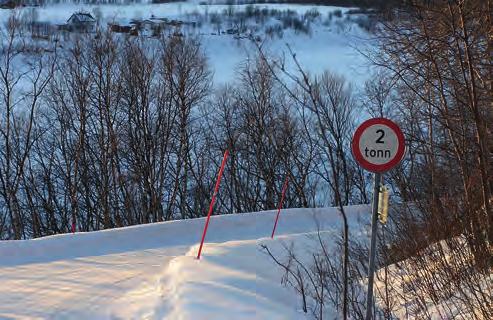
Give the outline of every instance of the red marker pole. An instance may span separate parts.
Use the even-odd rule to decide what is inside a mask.
[[[277,214],[274,226],[272,231],[271,238],[275,237],[274,236],[278,221],[281,209],[282,209],[283,202],[285,197],[285,195],[288,185],[288,183],[289,179],[287,175],[286,177],[282,191],[281,199],[279,205]]]
[[[205,226],[203,232],[202,238],[197,257],[197,259],[200,259],[202,249],[209,223],[216,197],[219,187],[221,179],[229,152],[227,149],[224,154],[220,169],[212,197],[207,217]]]
[[[74,218],[72,221],[72,227],[71,229],[72,233],[75,233],[76,229],[76,222]]]

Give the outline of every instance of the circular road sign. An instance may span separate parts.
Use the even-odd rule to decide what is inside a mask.
[[[374,118],[366,121],[358,127],[353,137],[351,146],[353,155],[357,162],[366,170],[377,173],[381,173],[389,170],[396,166],[402,159],[405,153],[405,143],[404,136],[397,124],[390,120],[385,118]]]

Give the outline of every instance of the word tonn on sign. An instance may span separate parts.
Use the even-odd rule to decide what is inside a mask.
[[[391,156],[391,152],[390,150],[386,150],[378,149],[377,150],[373,149],[368,149],[368,147],[366,147],[365,150],[365,155],[368,159],[368,157],[386,158],[390,158]]]

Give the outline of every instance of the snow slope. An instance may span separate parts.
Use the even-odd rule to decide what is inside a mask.
[[[315,10],[321,14],[316,23],[311,23],[311,34],[301,33],[289,28],[284,30],[282,38],[266,36],[263,32],[259,32],[264,50],[275,57],[287,56],[286,66],[289,71],[296,70],[287,48],[288,44],[302,66],[312,74],[321,74],[325,69],[343,75],[356,86],[362,86],[369,76],[370,67],[366,59],[359,51],[370,45],[370,36],[355,24],[346,20],[345,12],[350,9],[331,6],[291,4],[257,4],[253,6],[258,9],[288,11],[295,12],[300,18],[309,11]],[[198,0],[156,4],[150,3],[110,4],[69,3],[49,4],[44,6],[19,8],[14,11],[0,9],[0,27],[6,24],[12,14],[29,17],[34,16],[37,22],[55,24],[64,24],[74,12],[85,11],[100,17],[102,27],[108,23],[118,23],[127,24],[133,19],[148,19],[152,16],[187,21],[195,21],[194,15],[198,15],[203,18],[212,14],[221,14],[222,23],[221,27],[222,31],[236,26],[228,24],[223,12],[232,6],[226,5],[200,5]],[[210,68],[214,73],[214,84],[225,85],[238,78],[237,72],[248,58],[257,54],[256,46],[246,39],[237,40],[230,34],[215,34],[217,27],[206,22],[200,28],[189,30],[192,36],[198,37],[203,44]],[[340,10],[342,16],[338,18],[334,17],[329,25],[325,25],[321,22],[326,20],[328,15]],[[234,12],[244,12],[248,5],[233,5]],[[270,17],[265,25],[282,25],[282,22]],[[256,24],[253,19],[246,24],[251,26]],[[265,26],[259,25],[261,29]]]
[[[175,221],[88,233],[67,234],[26,241],[0,241],[0,319],[233,319],[269,319],[304,319],[304,314],[300,312],[300,301],[294,292],[281,286],[281,273],[271,260],[259,250],[259,243],[266,243],[273,252],[282,253],[282,244],[296,240],[297,250],[307,250],[304,246],[309,244],[307,236],[317,230],[317,221],[323,231],[337,233],[340,229],[340,217],[336,208],[323,209],[289,209],[282,212],[275,240],[269,238],[275,215],[273,211],[212,217],[201,261],[196,259],[198,243],[204,224],[204,219]],[[369,209],[366,205],[347,208],[352,232],[362,232],[360,220],[368,215]]]

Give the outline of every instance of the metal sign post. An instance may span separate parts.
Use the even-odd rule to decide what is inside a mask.
[[[380,186],[382,174],[396,166],[403,159],[405,152],[405,143],[403,134],[398,125],[386,118],[374,118],[366,121],[358,127],[353,137],[351,146],[353,155],[356,161],[365,169],[374,173],[374,183],[372,203],[371,234],[367,298],[366,320],[372,320],[373,300],[373,290],[378,222],[378,209]]]
[[[376,246],[377,236],[378,218],[379,188],[380,190],[381,173],[374,173],[374,185],[373,190],[372,209],[371,232],[370,252],[369,263],[368,285],[367,292],[367,309],[366,318],[367,320],[371,319],[372,308],[373,304],[373,287],[375,266]]]

